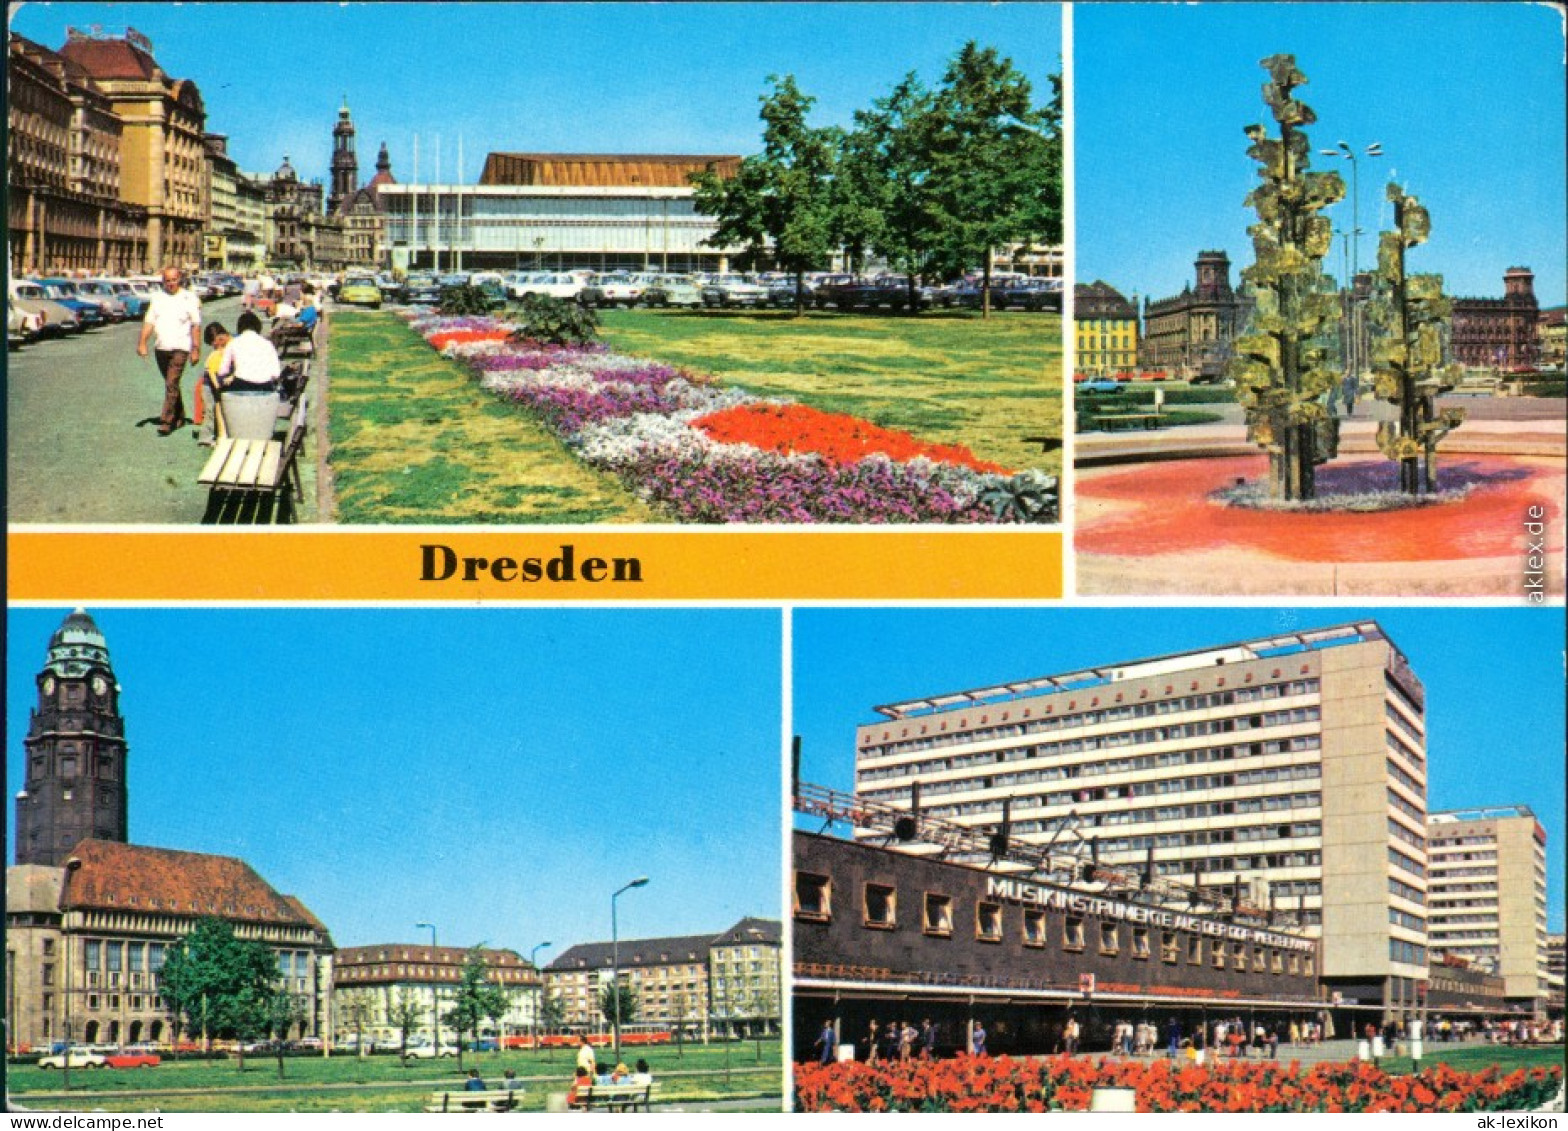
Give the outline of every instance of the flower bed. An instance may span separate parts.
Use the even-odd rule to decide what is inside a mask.
[[[1207,1066],[1159,1061],[1150,1062],[1059,1058],[1029,1060],[961,1056],[953,1060],[888,1063],[796,1064],[794,1074],[796,1111],[1033,1112],[1086,1110],[1096,1087],[1134,1088],[1140,1112],[1467,1112],[1532,1109],[1553,1098],[1562,1084],[1562,1067],[1466,1072],[1441,1064],[1415,1074],[1396,1076],[1364,1063],[1320,1064],[1304,1070],[1299,1064],[1228,1062]]]
[[[603,346],[547,346],[513,337],[514,326],[495,318],[415,316],[410,325],[437,349],[473,370],[484,388],[524,407],[554,431],[578,457],[593,466],[615,473],[634,493],[684,521],[702,523],[936,523],[1057,522],[1056,479],[1031,469],[1009,477],[1002,467],[979,460],[964,446],[935,444],[855,418],[781,400],[764,400],[703,375],[612,352]]]

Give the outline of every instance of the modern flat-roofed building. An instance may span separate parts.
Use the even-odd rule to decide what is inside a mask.
[[[1432,945],[1486,967],[1504,979],[1506,996],[1511,1005],[1536,1009],[1544,1004],[1548,974],[1546,832],[1527,805],[1495,808],[1436,812],[1429,815],[1427,825],[1429,860],[1429,934]]]
[[[832,1022],[840,1043],[856,1043],[856,1055],[864,1058],[871,1026],[933,1023],[940,1056],[967,1047],[976,1022],[986,1028],[988,1052],[1031,1054],[1059,1050],[1068,1019],[1079,1021],[1084,1051],[1106,1050],[1116,1021],[1153,1022],[1165,1049],[1173,1026],[1181,1037],[1194,1038],[1215,1020],[1246,1016],[1281,1032],[1294,1020],[1335,1021],[1316,979],[1319,943],[1301,933],[1153,904],[1137,893],[1099,895],[1023,873],[926,857],[888,847],[796,830],[793,855],[794,1053],[805,1060],[825,1020]],[[796,807],[819,816],[851,799],[812,790],[813,801]],[[1354,1025],[1354,1016],[1337,1010],[1340,1031]]]
[[[393,266],[399,269],[567,268],[691,271],[727,271],[734,249],[706,246],[717,222],[696,212],[689,174],[708,169],[731,176],[741,160],[733,155],[490,153],[478,185],[424,183],[383,186],[379,198],[387,213],[385,236]]]
[[[1404,656],[1375,621],[1363,621],[937,695],[878,707],[882,720],[856,730],[856,795],[875,804],[895,806],[1080,858],[1114,871],[1147,871],[1150,881],[1182,885],[1200,905],[1246,907],[1277,924],[1321,939],[1321,979],[1340,1000],[1397,1019],[1414,1011],[1427,967],[1426,741],[1424,688]]]

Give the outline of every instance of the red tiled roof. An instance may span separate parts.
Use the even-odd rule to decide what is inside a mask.
[[[433,948],[427,945],[406,943],[385,943],[338,949],[335,961],[337,968],[393,962],[409,962],[460,967],[465,964],[468,952],[467,948],[442,946]],[[488,966],[513,966],[528,968],[528,964],[515,950],[482,948],[479,953]]]
[[[80,868],[69,869],[61,898],[61,909],[81,908],[156,911],[185,915],[214,915],[232,921],[303,926],[324,931],[319,921],[296,900],[279,894],[246,863],[236,858],[90,839],[79,842],[71,857],[81,861]]]
[[[126,40],[75,40],[67,42],[62,48],[60,54],[76,62],[96,79],[152,79],[158,68],[151,57]]]

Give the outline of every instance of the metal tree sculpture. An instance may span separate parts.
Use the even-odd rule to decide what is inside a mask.
[[[1332,222],[1318,212],[1344,197],[1344,183],[1336,173],[1309,173],[1309,141],[1302,127],[1317,121],[1311,108],[1291,96],[1294,89],[1308,80],[1296,67],[1294,56],[1281,54],[1261,61],[1270,76],[1262,94],[1279,126],[1280,138],[1271,140],[1262,125],[1248,126],[1245,133],[1252,142],[1247,154],[1259,162],[1262,185],[1249,193],[1245,203],[1256,210],[1258,222],[1250,226],[1255,262],[1241,272],[1254,290],[1255,305],[1248,333],[1238,338],[1228,372],[1238,385],[1238,399],[1246,409],[1249,438],[1270,453],[1270,496],[1299,501],[1314,497],[1314,467],[1337,454],[1338,420],[1326,405],[1339,376],[1329,365],[1325,337],[1339,318],[1339,302],[1321,266],[1332,245]]]
[[[1399,419],[1378,424],[1377,446],[1387,457],[1400,462],[1400,490],[1413,496],[1437,490],[1436,445],[1465,419],[1463,408],[1435,409],[1435,397],[1455,387],[1463,367],[1443,364],[1443,338],[1452,313],[1452,301],[1443,295],[1441,274],[1406,274],[1406,250],[1427,241],[1431,223],[1427,209],[1395,183],[1389,184],[1386,197],[1394,205],[1394,230],[1380,233],[1377,274],[1377,296],[1371,306],[1371,321],[1380,333],[1373,347],[1375,389],[1379,397],[1398,407]]]

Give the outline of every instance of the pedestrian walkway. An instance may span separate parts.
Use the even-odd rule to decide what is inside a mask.
[[[153,361],[136,356],[139,322],[95,329],[70,339],[36,342],[9,355],[6,396],[7,423],[8,519],[11,524],[117,524],[194,525],[202,522],[208,492],[195,481],[210,451],[197,445],[194,425],[159,437],[156,420],[162,400],[162,382]],[[316,521],[314,455],[317,438],[311,435],[301,469],[305,474],[307,502],[300,508],[299,521]],[[204,303],[204,317],[233,327],[240,308],[238,298]],[[182,381],[188,414],[194,411],[195,368]]]

